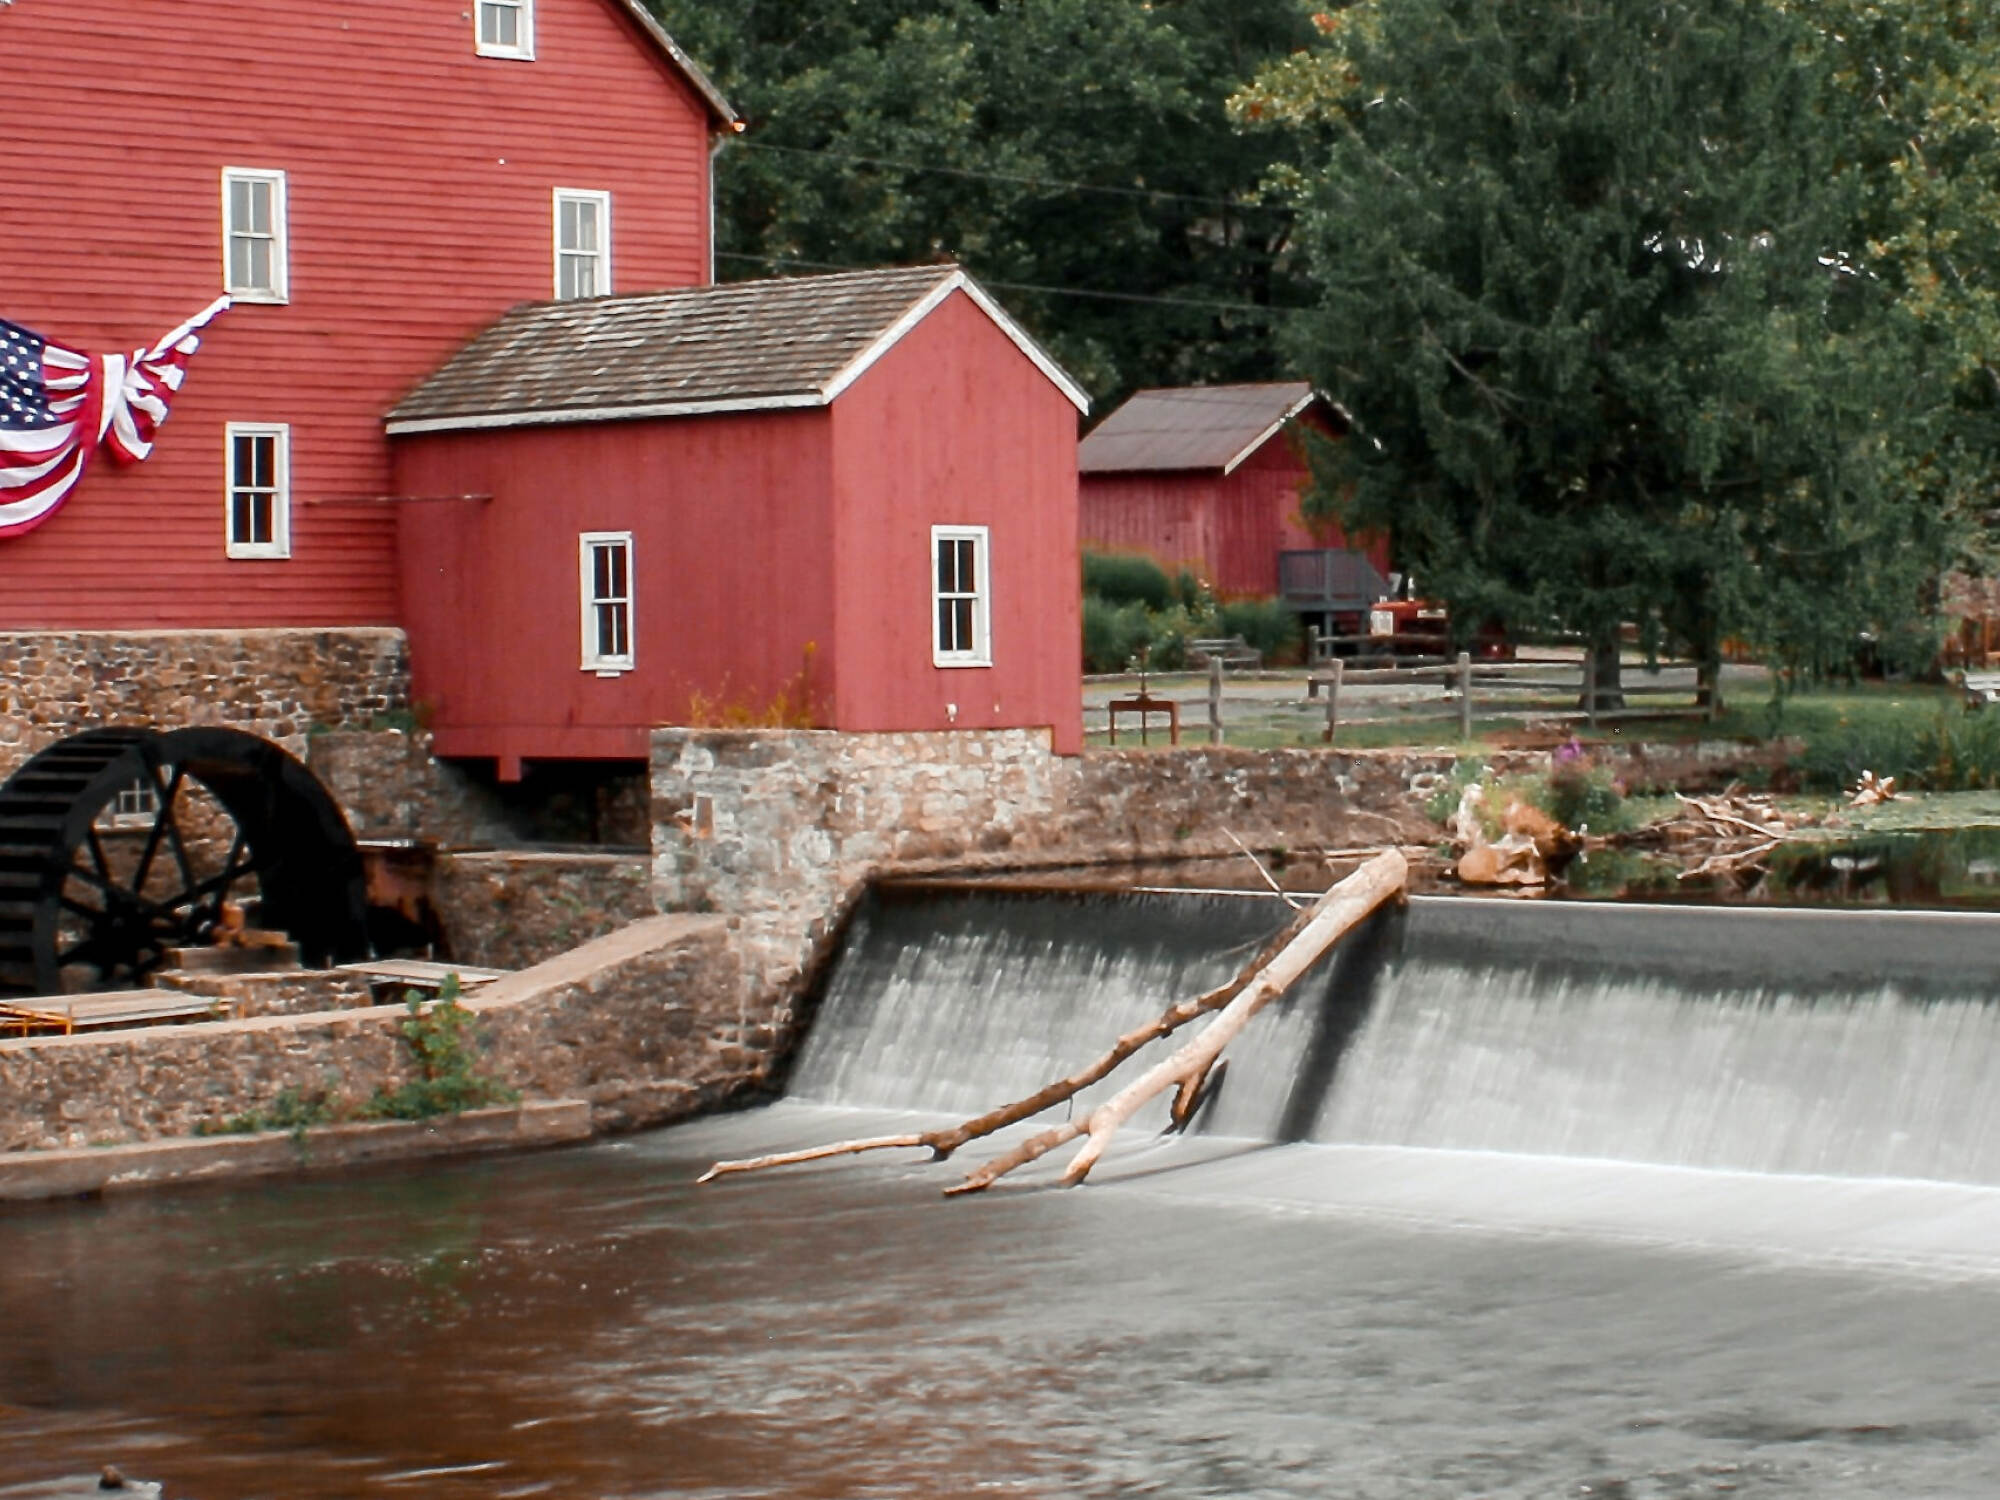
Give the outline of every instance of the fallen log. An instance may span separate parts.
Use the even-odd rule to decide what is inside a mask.
[[[951,1127],[928,1131],[850,1140],[758,1157],[716,1163],[698,1179],[701,1184],[725,1176],[884,1149],[929,1148],[935,1161],[945,1159],[965,1144],[1040,1113],[1096,1083],[1145,1046],[1230,1003],[1313,921],[1318,904],[1298,913],[1288,925],[1260,948],[1228,983],[1195,997],[1174,1003],[1153,1020],[1120,1036],[1106,1052],[1079,1070],[1027,1096]]]
[[[1309,911],[1309,920],[1227,1004],[1195,1038],[1083,1118],[1064,1122],[974,1170],[963,1183],[947,1190],[948,1195],[981,1191],[1005,1174],[1080,1136],[1088,1137],[1061,1177],[1066,1187],[1083,1181],[1117,1132],[1143,1104],[1173,1085],[1181,1090],[1176,1108],[1184,1111],[1228,1043],[1238,1035],[1256,1013],[1295,984],[1336,942],[1387,900],[1404,894],[1409,868],[1400,853],[1388,851],[1365,864],[1327,891]]]

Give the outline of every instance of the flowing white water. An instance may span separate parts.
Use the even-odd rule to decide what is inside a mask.
[[[1246,1033],[1204,1131],[1264,1141],[1420,1148],[1732,1170],[2000,1185],[2000,1009],[1987,992],[2000,950],[2000,918],[1667,909],[1637,910],[1431,900],[1355,939]],[[1222,897],[965,895],[889,896],[857,919],[791,1091],[795,1099],[860,1107],[974,1114],[1068,1072],[1171,1001],[1219,981],[1285,916],[1276,905]]]

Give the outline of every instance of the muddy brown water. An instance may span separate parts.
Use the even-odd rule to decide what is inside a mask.
[[[1046,1175],[971,1201],[939,1198],[952,1167],[885,1157],[695,1187],[711,1159],[900,1127],[984,1102],[1232,962],[1281,915],[1228,898],[914,894],[874,903],[855,925],[786,1103],[589,1149],[329,1179],[62,1203],[0,1213],[0,1498],[86,1494],[104,1462],[189,1500],[941,1496],[1406,1497],[1991,1496],[2000,1463],[2000,1169],[1980,1086],[2000,1052],[1984,991],[2000,939],[1992,918],[1669,913],[1420,901],[1379,944],[1372,976],[1337,969],[1270,1014],[1195,1139],[1123,1141],[1089,1188],[1052,1191]]]

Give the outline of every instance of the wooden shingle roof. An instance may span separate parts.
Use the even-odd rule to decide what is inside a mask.
[[[387,416],[389,435],[827,405],[951,293],[964,290],[1081,410],[1088,398],[1025,332],[958,266],[935,265],[745,282],[664,292],[524,304],[505,313],[400,401]]]
[[[1078,451],[1081,473],[1234,470],[1319,398],[1310,383],[1299,381],[1139,390],[1084,438]]]

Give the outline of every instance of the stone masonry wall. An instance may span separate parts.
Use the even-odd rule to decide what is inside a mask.
[[[1057,758],[1040,730],[851,734],[832,731],[662,729],[652,735],[653,897],[660,910],[717,910],[739,920],[748,989],[786,1025],[787,1007],[864,884],[875,877],[949,869],[1009,868],[1231,855],[1234,835],[1255,848],[1296,850],[1431,842],[1440,835],[1423,806],[1457,760],[1455,751],[1208,747],[1098,751]],[[1757,761],[1767,771],[1779,766],[1792,747],[1716,745],[1600,747],[1592,756],[1634,786],[1720,784]],[[1546,751],[1495,751],[1483,757],[1500,774],[1547,770]]]
[[[400,629],[363,627],[333,630],[275,629],[232,631],[0,632],[0,778],[37,751],[79,729],[106,724],[146,724],[164,729],[219,724],[257,733],[303,757],[312,725],[354,726],[409,708],[407,647]]]
[[[598,1130],[634,1128],[682,1117],[760,1088],[768,1080],[773,1035],[747,1022],[724,919],[680,915],[649,918],[475,992],[464,1003],[482,1019],[486,1072],[533,1098],[579,1098],[588,1101]],[[389,1006],[89,1035],[0,1041],[0,1151],[107,1144],[194,1134],[199,1127],[267,1108],[283,1090],[330,1091],[352,1106],[407,1078],[411,1059],[399,1033],[403,1009]]]
[[[432,880],[433,899],[456,961],[485,967],[524,968],[653,913],[648,861],[643,855],[495,851],[448,854],[439,858]]]
[[[716,910],[737,919],[748,988],[782,1028],[790,1024],[789,1004],[867,880],[892,873],[1185,857],[1233,853],[1232,833],[1256,847],[1334,847],[1428,840],[1437,836],[1421,805],[1451,754],[1210,748],[1055,756],[1039,730],[857,735],[826,731],[659,730],[653,735],[654,899],[662,910]]]

